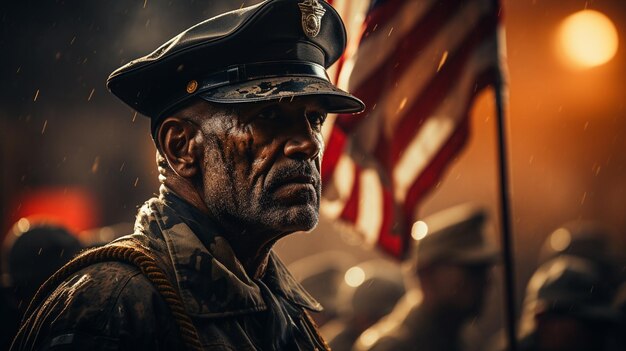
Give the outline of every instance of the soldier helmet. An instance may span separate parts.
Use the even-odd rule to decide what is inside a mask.
[[[417,241],[415,250],[416,260],[416,269],[422,269],[437,263],[455,263],[471,265],[483,264],[487,265],[495,263],[499,259],[498,249],[486,241],[485,228],[487,215],[484,210],[471,204],[463,204],[439,212],[428,217],[423,221],[427,229],[422,238]]]
[[[533,275],[528,283],[520,326],[521,336],[527,335],[535,329],[535,319],[540,316],[547,315],[558,315],[574,317],[581,320],[591,321],[595,323],[602,322],[618,322],[619,314],[611,307],[612,293],[603,283],[602,275],[597,265],[586,259],[568,255],[561,255],[541,265]]]

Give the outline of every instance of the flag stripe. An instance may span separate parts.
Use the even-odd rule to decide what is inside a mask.
[[[412,57],[431,41],[432,36],[423,34],[438,32],[441,27],[447,23],[446,19],[456,13],[456,8],[463,2],[459,0],[446,0],[432,4],[423,16],[419,17],[414,14],[412,20],[413,24],[408,31],[408,38],[405,33],[393,34],[392,30],[403,22],[398,20],[389,22],[389,31],[377,30],[377,34],[387,41],[372,47],[377,53],[388,53],[383,61],[378,63],[374,59],[381,54],[368,55],[361,53],[366,61],[361,61],[373,71],[369,75],[354,82],[350,81],[347,88],[369,105],[364,113],[368,113],[388,87],[389,82],[392,78],[397,65],[402,57]],[[339,116],[337,123],[348,133],[359,123],[348,116]],[[351,72],[359,72],[368,69],[355,64]],[[363,40],[368,39],[366,31]],[[412,14],[407,10],[402,12]],[[359,60],[359,53],[355,59]],[[382,25],[380,22],[373,25]],[[418,20],[424,18],[423,22]]]
[[[441,147],[446,144],[447,137],[453,132],[455,126],[462,120],[467,118],[468,107],[471,103],[471,97],[477,92],[476,79],[477,74],[492,65],[492,61],[482,59],[483,55],[493,49],[493,42],[485,41],[479,50],[472,51],[473,55],[465,70],[457,75],[454,87],[447,92],[445,100],[431,114],[406,146],[403,153],[393,169],[394,191],[397,201],[404,201],[407,191],[420,173],[424,170],[427,164]]]
[[[360,178],[361,172],[361,168],[355,164],[354,171],[354,180],[352,189],[350,195],[345,204],[345,206],[340,216],[342,219],[355,224],[357,219],[360,195],[359,193],[361,180]]]
[[[339,218],[345,207],[347,201],[351,195],[354,189],[355,173],[355,163],[353,162],[348,154],[343,154],[337,163],[335,171],[337,175],[342,175],[332,177],[331,181],[324,183],[321,209],[323,213],[331,218]]]
[[[485,17],[474,29],[470,31],[468,37],[463,41],[463,45],[458,50],[446,63],[441,70],[427,86],[422,94],[412,102],[410,107],[394,131],[394,141],[391,152],[392,165],[396,165],[401,156],[402,151],[405,150],[415,134],[415,130],[419,128],[423,121],[448,95],[454,84],[463,70],[467,66],[467,62],[475,49],[480,44],[488,37],[489,31],[494,24],[492,19]]]
[[[377,171],[372,168],[366,168],[361,172],[360,179],[360,184],[359,191],[361,195],[358,204],[359,209],[355,224],[363,232],[366,244],[375,244],[379,237],[382,227],[383,209],[382,211],[383,201],[382,187],[380,183],[380,177]]]
[[[435,183],[438,179],[445,167],[449,162],[461,149],[465,143],[468,135],[468,119],[463,119],[437,154],[432,158],[430,163],[420,175],[407,192],[406,199],[404,203],[404,211],[409,216],[415,215],[415,208],[418,202]]]
[[[404,210],[407,215],[414,216],[419,200],[424,198],[426,194],[436,183],[451,159],[462,149],[467,139],[469,128],[469,118],[464,118],[459,121],[459,125],[443,148],[434,156],[430,164],[424,170],[416,180],[408,191],[405,203]],[[478,75],[477,81],[478,89],[471,94],[470,100],[466,103],[466,107],[463,114],[467,115],[477,94],[492,81],[497,74],[493,67],[489,67]]]
[[[339,81],[340,86],[345,89],[354,90],[354,88],[362,86],[364,82],[370,81],[372,77],[376,76],[375,71],[384,65],[385,62],[397,55],[396,51],[399,43],[405,36],[419,19],[424,16],[424,12],[428,10],[434,0],[426,0],[424,1],[411,1],[405,2],[396,8],[396,14],[386,19],[375,19],[368,17],[361,34],[360,46],[354,56],[347,59],[353,63],[358,62],[357,69],[344,69],[341,73],[343,79]],[[360,60],[361,57],[366,57],[368,60]]]
[[[432,87],[433,81],[437,80],[450,68],[449,66],[459,51],[464,50],[463,41],[477,26],[487,9],[481,4],[474,2],[469,2],[450,18],[447,24],[441,28],[423,48],[411,56],[403,55],[402,60],[412,59],[408,62],[400,64],[393,71],[393,85],[386,89],[384,102],[385,118],[385,131],[388,137],[394,135],[403,116],[411,115],[407,111],[416,103],[416,98],[428,92]],[[406,42],[411,43],[414,38],[410,38]]]
[[[381,118],[383,125],[377,127],[386,130],[386,134],[372,139],[375,150],[371,152],[382,162],[384,167],[391,168],[393,164],[397,162],[398,150],[394,160],[390,156],[391,139],[396,145],[396,149],[401,150],[415,133],[426,117],[445,96],[445,91],[439,85],[447,80],[449,86],[454,77],[446,73],[451,70],[455,72],[453,65],[455,58],[448,60],[442,68],[442,72],[437,73],[437,63],[433,58],[441,57],[444,47],[452,52],[452,56],[460,56],[456,52],[468,49],[462,45],[462,37],[457,33],[469,33],[477,28],[482,15],[486,10],[483,6],[470,1],[464,8],[469,14],[459,13],[452,17],[449,23],[439,31],[408,68],[394,70],[401,75],[395,87],[386,89],[386,96],[381,102],[382,106],[378,106],[370,114],[368,119],[377,117],[373,114],[384,113],[384,118]],[[396,126],[404,118],[409,120],[409,125]],[[464,60],[455,60],[460,65],[464,64]],[[402,104],[409,104],[408,108]],[[360,130],[354,133],[359,135]],[[433,95],[441,97],[436,99]],[[397,129],[395,133],[391,132]]]
[[[328,182],[334,171],[338,161],[344,151],[346,140],[346,135],[341,129],[333,128],[330,135],[326,141],[326,145],[324,153],[322,157],[322,168],[321,173],[322,183]]]

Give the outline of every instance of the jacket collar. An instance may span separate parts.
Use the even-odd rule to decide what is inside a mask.
[[[149,233],[163,238],[169,255],[182,300],[188,313],[200,317],[220,317],[267,310],[267,306],[263,298],[259,287],[255,281],[247,275],[243,266],[236,257],[228,241],[217,233],[209,218],[194,207],[180,198],[170,190],[162,185],[159,198],[150,199],[140,211],[139,217],[149,215],[148,221],[138,219],[137,223],[150,231],[157,231],[161,233]],[[274,294],[282,295],[289,302],[314,311],[320,311],[322,306],[299,285],[274,252],[271,251],[265,275],[262,280]]]

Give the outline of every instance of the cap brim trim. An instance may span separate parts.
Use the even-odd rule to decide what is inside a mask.
[[[364,103],[359,99],[348,93],[338,88],[331,83],[325,80],[313,77],[300,77],[291,76],[287,77],[277,77],[269,79],[259,79],[226,86],[214,89],[198,94],[197,96],[209,102],[229,104],[291,99],[303,96],[319,96],[328,112],[335,113],[354,113],[363,111],[365,107]]]

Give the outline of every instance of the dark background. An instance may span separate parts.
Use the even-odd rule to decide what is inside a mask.
[[[106,91],[105,82],[109,72],[134,58],[144,55],[189,26],[221,12],[243,6],[241,1],[216,0],[206,1],[70,1],[25,1],[3,2],[1,6],[0,71],[0,225],[2,234],[9,232],[13,223],[27,212],[37,194],[71,195],[78,199],[69,205],[59,201],[57,206],[75,214],[71,227],[76,231],[132,221],[138,206],[158,190],[154,158],[155,151],[150,138],[148,119],[136,114]],[[510,75],[509,140],[516,277],[519,302],[528,278],[535,268],[538,251],[548,234],[566,221],[577,219],[596,220],[612,228],[612,247],[617,252],[625,252],[626,212],[626,43],[626,1],[554,1],[504,0]],[[498,199],[494,110],[491,93],[487,92],[479,98],[472,115],[473,135],[467,146],[423,205],[422,213],[426,215],[458,203],[473,201],[485,206],[497,218]],[[585,8],[595,9],[610,17],[618,29],[620,44],[616,56],[606,64],[585,70],[571,68],[560,60],[555,48],[557,26],[566,16]],[[295,235],[280,242],[276,247],[287,263],[320,250],[337,249],[364,259],[381,255],[342,239],[345,235],[326,219],[313,233]],[[484,320],[479,326],[484,334],[491,333],[500,324],[501,288],[497,278]],[[625,271],[626,265],[621,258],[618,269]],[[495,222],[492,239],[497,240]]]

